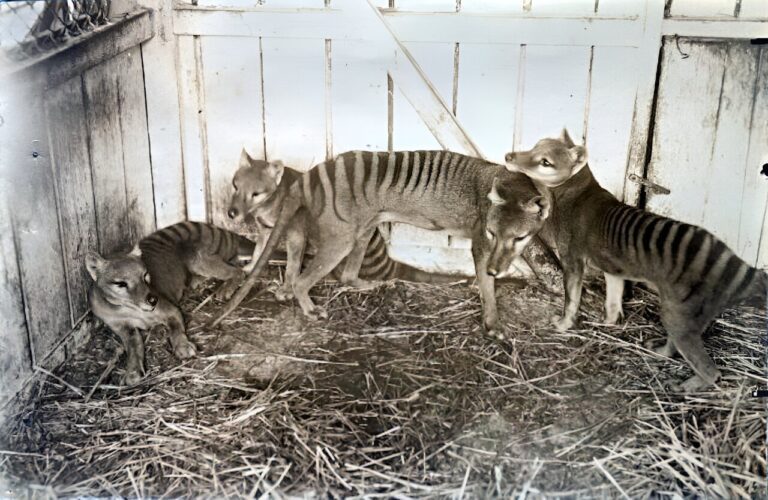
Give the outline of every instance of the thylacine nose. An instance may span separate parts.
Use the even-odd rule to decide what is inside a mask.
[[[158,297],[155,295],[151,293],[146,296],[146,302],[153,307],[157,305],[158,301]]]
[[[232,207],[231,209],[230,207],[227,213],[229,218],[231,219],[235,219],[238,215],[238,211],[236,208]]]

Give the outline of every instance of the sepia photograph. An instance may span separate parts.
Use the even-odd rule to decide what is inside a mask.
[[[0,498],[509,499],[768,498],[768,0],[0,0]]]

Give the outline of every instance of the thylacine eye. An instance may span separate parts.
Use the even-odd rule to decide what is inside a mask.
[[[516,242],[520,242],[527,239],[529,236],[530,235],[526,234],[518,237],[514,237],[513,240]]]
[[[494,232],[489,229],[486,229],[486,237],[489,239],[487,240],[492,240],[496,237],[495,236]]]
[[[254,192],[252,194],[252,198],[256,198],[258,197],[260,193]]]
[[[232,185],[234,190],[237,191],[238,189],[236,182],[233,179]]]
[[[540,160],[540,164],[545,167],[549,167],[553,166],[552,163],[547,160],[547,159],[544,158]]]
[[[118,287],[121,288],[127,288],[127,282],[123,281],[113,281],[113,284]]]

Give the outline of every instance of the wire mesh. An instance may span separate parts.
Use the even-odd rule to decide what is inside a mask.
[[[80,36],[108,22],[108,16],[110,0],[22,0],[4,1],[0,0],[0,49],[6,57],[16,60],[21,60],[48,51],[65,43],[75,37]]]

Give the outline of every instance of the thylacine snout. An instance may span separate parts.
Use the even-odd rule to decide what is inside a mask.
[[[284,170],[284,164],[279,160],[271,161],[258,160],[251,157],[243,148],[238,166],[232,182],[232,193],[227,211],[228,218],[240,224],[249,215],[263,220],[263,214],[259,214],[259,209],[265,205],[276,191],[281,180]],[[271,227],[272,222],[259,220],[265,225]]]

